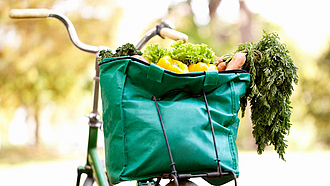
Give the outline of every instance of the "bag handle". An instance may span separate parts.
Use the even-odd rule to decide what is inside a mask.
[[[147,79],[149,79],[157,82],[160,83],[162,82],[164,71],[164,69],[152,63],[151,63],[149,67],[148,73],[147,75]]]
[[[219,78],[218,74],[219,74],[218,70],[212,70],[208,71],[205,71],[204,85],[206,86],[209,85],[217,85],[218,83],[218,76]]]

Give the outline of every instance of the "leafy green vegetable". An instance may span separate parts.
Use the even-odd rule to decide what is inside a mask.
[[[130,43],[125,43],[127,44],[123,45],[122,46],[117,48],[115,53],[114,53],[110,50],[103,50],[99,52],[99,56],[101,59],[99,60],[102,60],[106,58],[116,57],[123,56],[141,55],[142,55],[142,52],[140,50],[136,49],[134,45]]]
[[[262,39],[256,43],[249,42],[239,45],[236,52],[242,52],[247,53],[247,58],[245,63],[242,68],[251,74],[251,82],[246,94],[241,99],[241,109],[243,113],[242,116],[244,116],[244,111],[247,105],[247,101],[249,101],[251,108],[251,118],[253,125],[253,135],[256,141],[257,146],[257,151],[260,155],[268,145],[273,145],[280,158],[284,160],[284,156],[287,146],[285,136],[289,133],[291,126],[290,120],[291,114],[290,98],[293,91],[293,81],[296,85],[298,83],[297,68],[294,64],[285,45],[280,43],[278,35],[274,33],[267,34],[264,30],[264,34]]]
[[[199,62],[203,62],[207,64],[213,63],[216,56],[214,52],[205,44],[201,44],[183,43],[183,41],[179,40],[180,41],[174,42],[171,46],[172,50],[171,51],[171,56],[172,58],[180,61],[189,66],[191,64],[195,64]]]
[[[158,45],[159,44],[152,44],[146,47],[145,51],[144,49],[143,57],[146,57],[150,62],[157,63],[160,58],[164,56],[168,55],[173,59],[178,60],[187,65],[193,64],[199,62],[203,62],[208,64],[214,62],[215,54],[206,44],[199,44],[185,43],[184,44],[182,40],[181,40],[174,42],[170,47],[170,49],[167,49]]]
[[[168,52],[167,48],[163,47],[158,44],[149,44],[145,49],[142,56],[146,58],[149,62],[156,63],[160,60],[159,59],[167,55],[168,55],[169,51]]]

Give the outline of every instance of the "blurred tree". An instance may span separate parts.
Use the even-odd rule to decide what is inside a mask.
[[[307,76],[301,76],[300,86],[302,89],[302,97],[301,101],[305,103],[307,107],[307,112],[305,116],[308,117],[312,116],[315,120],[315,126],[317,129],[317,138],[316,140],[320,143],[325,145],[328,150],[330,147],[330,86],[330,81],[329,83],[330,75],[330,44],[327,49],[317,60],[316,64],[316,68],[311,66],[315,63],[309,62],[308,68],[314,69],[315,73],[311,73],[309,72]]]
[[[94,55],[88,54],[80,51],[71,44],[65,28],[61,22],[54,19],[40,20],[42,19],[22,20],[13,20],[8,18],[9,12],[11,8],[43,8],[54,9],[66,14],[72,21],[76,28],[81,40],[85,43],[93,45],[110,45],[113,38],[109,36],[109,30],[115,30],[116,24],[121,16],[113,16],[121,10],[110,6],[111,1],[96,2],[90,1],[84,1],[79,4],[69,5],[70,1],[51,1],[34,0],[30,1],[7,1],[1,2],[0,11],[1,20],[0,27],[0,32],[3,38],[0,42],[0,90],[1,94],[0,103],[1,114],[11,114],[17,108],[23,106],[28,110],[29,115],[33,117],[35,122],[35,145],[39,145],[39,124],[40,112],[49,102],[53,101],[60,105],[65,105],[67,109],[66,111],[68,118],[80,103],[82,97],[89,95],[92,89],[92,74],[90,69],[94,69]],[[109,21],[113,23],[104,27],[104,21]],[[8,125],[2,121],[1,121],[1,125]]]
[[[253,20],[256,16],[249,10],[246,4],[245,0],[236,0],[239,4],[239,12],[240,14],[238,23],[231,23],[229,24],[220,19],[218,15],[220,11],[219,12],[219,7],[223,5],[221,0],[210,0],[204,5],[207,7],[210,20],[207,25],[200,25],[195,21],[194,16],[199,16],[193,14],[201,14],[201,12],[195,11],[193,9],[194,0],[188,0],[180,3],[173,7],[170,7],[169,12],[171,18],[171,14],[176,17],[176,19],[182,21],[177,21],[178,29],[189,35],[189,41],[193,43],[206,43],[213,48],[218,55],[222,55],[235,50],[237,45],[241,43],[249,41],[253,41],[253,36],[257,34],[252,34],[252,29],[254,25]],[[258,34],[262,34],[262,29]],[[202,3],[197,5],[202,6]],[[238,38],[236,33],[239,33]],[[181,12],[187,12],[184,14]]]
[[[236,30],[240,27],[236,24],[231,24],[225,23],[217,17],[217,12],[218,6],[221,6],[221,1],[217,0],[208,1],[204,1],[195,6],[196,9],[202,8],[203,5],[204,12],[207,8],[207,15],[197,15],[201,12],[194,10],[194,4],[196,0],[187,0],[189,1],[184,1],[169,7],[169,11],[167,19],[172,20],[176,26],[176,28],[189,36],[189,42],[194,43],[204,43],[210,46],[214,50],[216,54],[220,56],[227,53],[231,52],[235,50],[238,43],[240,43],[240,39],[237,35],[233,34],[233,30]],[[202,25],[198,24],[194,18],[194,17],[198,16],[209,16],[210,19],[208,23]]]

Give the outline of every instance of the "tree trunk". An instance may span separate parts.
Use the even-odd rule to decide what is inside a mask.
[[[214,18],[215,17],[217,8],[218,8],[221,1],[222,0],[210,0],[209,3],[209,12],[210,20],[212,21]]]
[[[40,142],[39,127],[39,106],[35,106],[34,109],[34,114],[35,126],[36,124],[35,129],[35,141],[34,146],[37,147],[38,147]]]
[[[240,8],[240,26],[241,40],[243,43],[252,41],[252,30],[251,32],[252,24],[252,18],[253,14],[252,13],[248,8],[245,2],[245,0],[239,0]]]

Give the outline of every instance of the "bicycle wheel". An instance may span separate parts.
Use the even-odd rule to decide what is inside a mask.
[[[93,186],[94,180],[94,178],[92,177],[87,177],[85,181],[84,182],[83,186]]]

